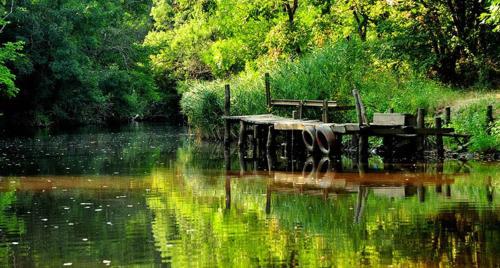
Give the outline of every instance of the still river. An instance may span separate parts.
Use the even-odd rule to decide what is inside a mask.
[[[467,266],[500,267],[500,164],[496,163],[446,161],[443,167],[431,164],[401,167],[399,171],[387,172],[373,159],[371,166],[380,169],[374,173],[360,173],[347,167],[343,172],[322,174],[311,172],[241,172],[235,156],[233,172],[224,172],[223,153],[219,145],[195,142],[183,129],[161,125],[136,124],[115,129],[97,129],[89,128],[63,133],[39,133],[27,136],[5,136],[0,141],[0,267],[97,267],[101,266],[230,267],[278,266],[343,267],[370,266]]]

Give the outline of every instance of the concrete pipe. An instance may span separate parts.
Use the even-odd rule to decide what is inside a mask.
[[[322,125],[316,128],[316,138],[318,146],[318,147],[322,153],[326,155],[330,155],[333,150],[334,142],[335,144],[336,137],[331,127]]]
[[[317,149],[316,131],[314,126],[308,126],[307,128],[306,126],[302,132],[302,136],[304,144],[308,152],[312,153],[316,151]]]

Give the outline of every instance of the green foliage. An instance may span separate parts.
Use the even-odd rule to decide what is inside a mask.
[[[492,0],[490,5],[488,8],[487,12],[483,13],[481,17],[484,21],[485,22],[493,26],[494,26],[494,31],[496,32],[500,32],[500,0]]]
[[[17,98],[10,100],[3,100],[2,107],[10,118],[21,118],[36,125],[46,125],[52,123],[98,123],[106,121],[123,121],[135,116],[146,117],[154,106],[162,100],[154,75],[150,71],[149,55],[151,50],[141,44],[149,26],[148,14],[149,6],[147,2],[138,4],[134,1],[76,1],[72,0],[58,1],[32,1],[26,0],[18,3],[10,18],[11,22],[5,29],[4,40],[19,40],[25,42],[26,61],[14,63],[17,84],[21,91]]]
[[[481,152],[496,151],[500,150],[500,120],[493,121],[492,125],[487,125],[486,118],[486,108],[488,104],[491,104],[492,100],[483,100],[460,108],[454,116],[453,125],[457,132],[462,133],[466,133],[472,135],[470,142],[469,149],[475,152]],[[500,104],[496,102],[494,107],[494,111],[500,109]],[[488,128],[492,129],[490,133],[486,132]]]
[[[354,86],[359,89],[370,117],[374,112],[382,112],[392,108],[399,112],[412,112],[420,108],[426,108],[431,113],[459,95],[450,88],[411,73],[403,75],[388,70],[383,65],[373,62],[372,54],[379,47],[355,40],[338,42],[331,46],[317,50],[296,61],[282,61],[271,68],[271,90],[273,98],[304,99],[334,99],[343,104],[353,104],[351,92]],[[224,84],[231,84],[231,113],[234,115],[266,113],[263,73],[252,71],[247,71],[228,80],[221,80],[210,82],[195,82],[185,86],[190,89],[183,96],[181,103],[182,111],[187,117],[189,123],[201,134],[206,137],[220,137],[215,134],[222,125],[221,117],[223,110]],[[352,111],[334,119],[345,121],[356,121],[355,113]],[[310,117],[319,118],[319,113],[310,113]]]
[[[14,61],[20,57],[19,51],[23,48],[24,42],[9,42],[5,43],[0,48],[0,96],[5,95],[8,97],[14,97],[19,91],[14,82],[16,77],[12,72],[6,65],[9,61],[10,62]]]
[[[482,22],[481,15],[489,8],[494,9],[494,4],[479,0],[463,1],[454,0],[447,1],[443,0],[433,1],[427,0],[413,1],[400,1],[391,7],[386,20],[379,26],[380,35],[384,37],[392,47],[391,51],[392,57],[407,60],[417,69],[425,73],[430,77],[437,78],[444,82],[462,86],[469,86],[477,83],[488,84],[495,81],[498,76],[499,52],[498,33],[493,32],[493,27]]]

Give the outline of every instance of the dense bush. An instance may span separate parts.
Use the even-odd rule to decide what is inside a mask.
[[[370,118],[374,112],[383,112],[393,107],[396,112],[415,113],[419,107],[427,110],[429,124],[433,121],[432,117],[447,105],[451,105],[467,93],[463,91],[458,91],[434,81],[410,72],[402,74],[392,71],[383,64],[373,58],[373,47],[366,43],[351,40],[340,42],[314,52],[296,61],[282,61],[271,68],[271,89],[273,98],[312,99],[332,99],[344,104],[354,104],[351,92],[355,86],[360,92]],[[266,112],[263,72],[247,71],[228,80],[220,80],[209,82],[197,81],[184,85],[186,91],[183,95],[181,103],[182,110],[191,126],[203,137],[220,138],[221,134],[223,108],[224,86],[227,83],[231,85],[231,115],[257,114]],[[481,110],[476,111],[474,107],[465,106],[454,115],[455,126],[459,132],[472,134],[476,137],[471,141],[471,148],[477,152],[498,147],[498,136],[493,138],[477,131],[480,129],[484,130],[485,111]],[[352,111],[334,119],[344,121],[356,121],[355,112]],[[307,114],[311,117],[319,118],[319,114]],[[274,111],[280,113],[290,113],[290,111]],[[477,106],[484,110],[485,104]]]
[[[493,99],[485,99],[459,107],[457,111],[453,115],[452,126],[460,133],[464,133],[472,135],[469,148],[472,152],[492,152],[500,150],[500,120],[495,121],[489,125],[487,125],[486,114],[486,106],[492,103],[495,103],[494,110],[500,109],[500,104]],[[489,129],[489,134],[487,131]]]
[[[354,87],[359,88],[370,117],[375,111],[386,111],[389,107],[401,112],[412,112],[421,107],[432,110],[445,102],[444,98],[453,98],[458,95],[449,88],[432,81],[411,74],[404,77],[371,63],[371,59],[368,44],[353,40],[340,42],[326,48],[320,49],[296,61],[283,61],[272,67],[271,76],[271,90],[273,98],[312,99],[331,99],[336,100],[343,104],[353,104],[352,91]],[[224,84],[231,84],[231,106],[233,115],[262,113],[266,112],[263,73],[251,70],[227,80],[219,80],[210,82],[196,81],[184,86],[188,89],[183,95],[181,103],[182,110],[191,125],[201,133],[213,133],[216,128],[221,126],[220,116],[222,112]],[[343,120],[355,120],[355,112],[349,112]]]

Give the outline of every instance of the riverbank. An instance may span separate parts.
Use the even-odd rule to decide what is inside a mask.
[[[352,41],[343,41],[326,48],[320,49],[300,59],[265,65],[258,70],[249,70],[225,80],[218,80],[210,82],[192,81],[185,84],[181,101],[181,108],[194,132],[200,137],[208,139],[221,139],[223,122],[221,118],[223,114],[224,84],[231,85],[231,98],[232,115],[255,114],[267,113],[263,72],[269,72],[271,77],[271,91],[274,98],[281,99],[326,99],[335,100],[342,104],[350,105],[354,103],[351,93],[352,87],[358,88],[366,106],[369,119],[376,112],[385,112],[392,108],[395,112],[415,113],[419,107],[427,110],[426,124],[431,125],[434,121],[433,117],[441,115],[445,107],[451,106],[452,126],[460,133],[473,135],[470,145],[471,152],[485,152],[498,151],[500,147],[500,124],[497,119],[491,126],[486,126],[486,106],[493,105],[495,119],[500,109],[500,99],[496,90],[483,88],[458,89],[429,79],[407,68],[402,68],[396,71],[390,66],[390,61],[374,58],[370,50],[374,48],[364,43]],[[332,118],[337,122],[357,122],[355,111],[348,112],[332,114]],[[278,110],[272,113],[291,117],[291,110]],[[305,117],[320,118],[319,114],[311,113]],[[451,149],[458,146],[451,141],[446,144]],[[488,128],[492,130],[490,135],[486,132]]]

